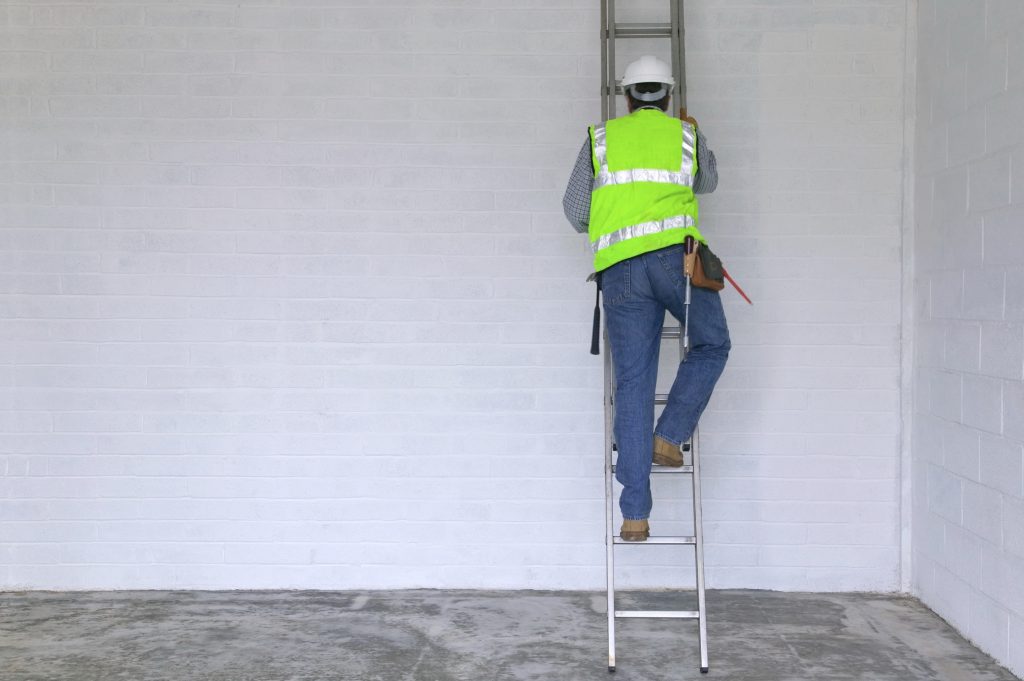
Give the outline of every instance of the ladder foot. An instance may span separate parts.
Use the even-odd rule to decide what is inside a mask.
[[[702,667],[701,666],[700,671],[702,674],[707,674],[709,671],[709,667]]]
[[[616,670],[617,669],[613,666],[609,666],[608,669],[609,673],[614,673]]]

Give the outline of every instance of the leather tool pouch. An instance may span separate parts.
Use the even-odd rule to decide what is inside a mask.
[[[684,273],[691,278],[691,283],[695,286],[720,292],[724,287],[724,271],[721,261],[710,249],[699,242],[695,242],[693,252],[684,256]]]

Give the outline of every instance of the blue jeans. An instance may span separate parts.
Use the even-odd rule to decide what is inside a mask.
[[[601,281],[610,349],[615,373],[615,410],[614,433],[618,449],[616,478],[624,486],[620,498],[620,509],[625,519],[648,519],[653,504],[650,487],[654,434],[676,445],[690,439],[725,366],[731,345],[719,293],[692,286],[689,327],[691,349],[685,362],[680,363],[663,412],[654,425],[656,381],[662,330],[666,308],[681,324],[684,318],[685,280],[683,273],[683,247],[679,245],[650,252],[620,262],[604,270]]]

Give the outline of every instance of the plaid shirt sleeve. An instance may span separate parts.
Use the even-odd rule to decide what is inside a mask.
[[[594,177],[589,135],[580,150],[563,198],[563,210],[568,220],[577,232],[584,233],[588,232],[592,189]],[[693,190],[695,194],[711,193],[717,188],[718,179],[716,159],[703,134],[698,127],[697,132],[697,160],[698,170],[694,179]]]
[[[588,134],[579,153],[568,183],[563,199],[563,210],[568,220],[577,232],[585,234],[588,230],[592,188],[594,175],[589,136]]]
[[[718,175],[715,155],[708,145],[706,138],[698,127],[697,132],[697,154],[698,170],[694,179],[693,190],[695,194],[704,194],[711,193],[716,189],[718,181]]]

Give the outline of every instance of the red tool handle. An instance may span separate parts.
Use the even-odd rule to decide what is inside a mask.
[[[729,282],[736,290],[748,303],[748,304],[753,305],[752,301],[745,293],[742,289],[729,274],[723,266],[723,273],[725,277]]]

